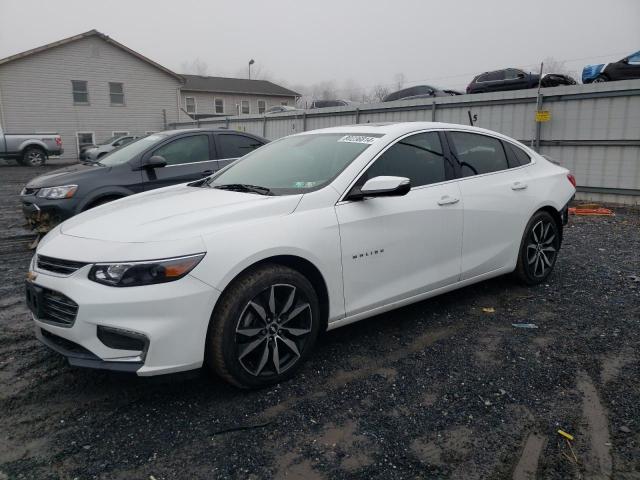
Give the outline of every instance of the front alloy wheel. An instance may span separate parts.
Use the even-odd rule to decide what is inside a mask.
[[[301,352],[305,349],[308,337],[312,330],[313,318],[309,301],[295,286],[287,284],[274,284],[260,293],[247,303],[238,320],[235,342],[238,361],[249,375],[268,377],[286,372],[290,368],[301,358]]]
[[[207,366],[226,381],[243,388],[257,388],[285,380],[293,374],[310,353],[320,330],[320,311],[318,297],[311,282],[298,271],[278,264],[266,264],[241,275],[224,291],[213,313],[208,331],[205,358]]]

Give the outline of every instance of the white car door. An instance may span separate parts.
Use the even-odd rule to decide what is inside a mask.
[[[366,180],[379,176],[396,176],[410,178],[412,190],[404,196],[369,198],[361,200],[339,202],[336,207],[341,240],[346,315],[353,315],[456,282],[459,278],[462,228],[462,205],[458,183],[454,176],[453,166],[444,154],[439,133],[432,131],[405,136],[392,145],[379,156],[356,182],[351,191],[362,186]]]
[[[459,182],[464,208],[464,216],[461,279],[464,280],[497,270],[514,268],[523,233],[530,212],[535,200],[528,191],[528,183],[529,179],[526,165],[513,164],[517,161],[509,145],[505,146],[501,140],[495,137],[476,133],[457,131],[449,131],[447,135],[451,146],[461,166],[461,177]]]

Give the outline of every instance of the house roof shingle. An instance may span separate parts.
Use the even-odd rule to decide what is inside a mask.
[[[199,91],[219,93],[234,93],[264,95],[281,96],[301,96],[296,92],[265,80],[252,80],[239,78],[219,77],[181,74],[185,80],[185,84],[182,88],[183,91]]]

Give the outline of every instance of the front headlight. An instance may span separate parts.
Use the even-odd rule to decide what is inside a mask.
[[[78,186],[76,185],[66,185],[64,186],[58,186],[41,188],[37,193],[37,197],[41,198],[52,199],[61,199],[70,198],[74,195],[77,190]]]
[[[166,259],[137,262],[107,263],[94,264],[89,273],[88,278],[93,281],[110,286],[121,287],[139,286],[170,282],[180,279],[189,273],[204,257],[205,253]]]

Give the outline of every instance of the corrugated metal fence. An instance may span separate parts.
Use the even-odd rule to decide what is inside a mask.
[[[463,124],[469,124],[472,119],[474,125],[503,133],[532,146],[574,172],[577,178],[580,198],[601,201],[610,201],[629,204],[640,204],[640,79],[607,83],[549,88],[541,90],[542,110],[549,110],[552,119],[536,126],[535,118],[537,90],[530,90],[492,93],[403,101],[347,107],[319,109],[268,115],[229,117],[196,122],[172,124],[170,128],[190,128],[196,126],[224,127],[256,134],[272,140],[299,132],[341,125],[396,121],[434,121]]]

